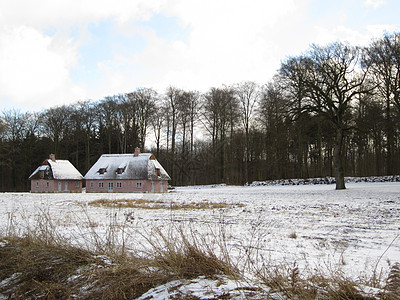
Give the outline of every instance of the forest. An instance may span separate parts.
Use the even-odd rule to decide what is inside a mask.
[[[170,185],[186,185],[224,183],[229,184],[242,184],[258,180],[336,176],[336,189],[344,188],[343,176],[400,175],[400,33],[388,33],[364,47],[337,42],[322,46],[313,44],[304,53],[284,59],[273,78],[264,84],[248,81],[211,88],[204,92],[183,89],[171,86],[162,92],[149,88],[138,88],[129,93],[108,96],[98,100],[85,100],[36,112],[23,112],[14,109],[2,111],[0,119],[0,191],[29,191],[28,176],[53,152],[58,159],[68,159],[84,175],[102,153],[133,153],[136,146],[143,152],[153,152],[171,177]]]

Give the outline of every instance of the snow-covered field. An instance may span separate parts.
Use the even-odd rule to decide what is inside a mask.
[[[39,223],[50,222],[52,228],[67,238],[90,247],[90,243],[103,242],[112,239],[116,243],[124,241],[127,247],[139,247],[155,227],[167,231],[173,228],[182,228],[196,234],[216,245],[223,239],[232,256],[244,260],[247,252],[257,256],[256,261],[262,258],[264,264],[297,263],[300,267],[311,270],[314,268],[331,272],[342,270],[348,276],[356,279],[371,275],[374,270],[387,272],[390,266],[400,261],[400,182],[387,183],[348,183],[346,190],[335,190],[333,185],[267,186],[220,186],[182,187],[165,194],[50,194],[6,193],[0,194],[0,211],[1,215],[0,228],[3,233],[11,230],[20,232],[37,227]],[[150,200],[165,206],[165,208],[150,209],[97,207],[87,204],[91,201],[101,199],[117,200],[124,199],[139,199]],[[231,204],[226,208],[204,209],[171,209],[172,204],[187,203],[207,203],[205,202]]]

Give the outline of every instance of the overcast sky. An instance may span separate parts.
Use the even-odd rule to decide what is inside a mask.
[[[374,38],[381,37],[385,31],[390,33],[400,31],[400,0],[225,0],[68,0],[0,0],[0,110],[15,108],[24,111],[33,111],[87,99],[98,100],[111,95],[133,91],[139,87],[153,88],[162,93],[170,85],[186,89],[204,91],[210,88],[250,80],[261,84],[268,83],[287,55],[300,55],[312,42],[323,45],[336,40],[347,41],[355,45],[366,45]]]

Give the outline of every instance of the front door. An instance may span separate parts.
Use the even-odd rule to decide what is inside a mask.
[[[61,192],[62,190],[62,183],[60,182],[58,182],[58,191]]]
[[[108,185],[108,192],[113,192],[113,182],[109,182]]]
[[[68,190],[68,182],[65,182],[65,190],[63,191],[67,192]]]
[[[153,181],[151,184],[151,192],[154,193],[155,191],[155,184]]]

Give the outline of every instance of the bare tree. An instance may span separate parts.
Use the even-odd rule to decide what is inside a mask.
[[[42,120],[42,125],[45,133],[53,142],[53,152],[57,155],[59,154],[59,150],[60,142],[69,129],[69,124],[70,116],[72,112],[71,107],[65,106],[66,105],[48,109],[44,111],[41,118]]]
[[[233,135],[233,130],[237,122],[239,108],[237,98],[235,98],[233,89],[228,87],[221,88],[211,88],[204,96],[202,117],[205,128],[211,137],[213,158],[213,164],[216,169],[215,173],[217,182],[226,182],[228,178],[227,177],[226,170],[228,139],[229,134],[231,139]]]
[[[394,160],[395,154],[395,129],[394,114],[392,110],[393,105],[397,110],[397,114],[400,115],[400,33],[390,35],[386,35],[381,39],[374,41],[365,51],[363,62],[366,68],[369,68],[373,79],[376,83],[379,93],[385,104],[385,110],[386,141],[387,152],[386,161],[387,174],[393,175]]]
[[[22,113],[18,110],[12,109],[13,110],[3,111],[3,120],[5,127],[2,129],[5,129],[5,138],[8,142],[8,149],[5,149],[7,154],[2,160],[2,164],[5,164],[11,167],[11,174],[7,175],[11,177],[12,190],[16,191],[18,187],[18,177],[22,174],[24,177],[24,170],[17,170],[18,168],[25,167],[23,163],[23,154],[25,149],[23,149],[23,142],[27,134],[27,122],[30,115],[29,113]]]
[[[117,121],[118,98],[114,96],[110,97],[106,97],[101,101],[100,101],[98,105],[99,121],[101,126],[104,126],[107,138],[107,147],[108,153],[112,153],[112,148],[113,132],[115,132]]]
[[[336,143],[334,153],[334,163],[336,182],[336,189],[345,189],[343,161],[343,143],[346,132],[350,129],[349,122],[349,117],[354,100],[361,95],[370,92],[370,88],[365,86],[366,74],[365,70],[360,70],[360,63],[361,53],[359,48],[340,43],[333,43],[325,47],[321,47],[313,44],[308,54],[297,59],[297,63],[290,66],[283,64],[283,67],[292,72],[304,72],[303,82],[307,89],[307,98],[303,109],[320,115],[331,122],[336,127]]]
[[[245,135],[245,160],[244,158],[245,166],[245,181],[248,182],[249,180],[249,168],[250,154],[249,150],[250,138],[249,132],[254,111],[255,108],[260,96],[260,91],[259,86],[254,82],[249,81],[238,84],[235,89],[237,98],[238,98],[241,110],[241,114],[240,115]]]
[[[297,57],[291,57],[282,65],[279,71],[279,77],[275,78],[275,82],[278,82],[278,84],[285,93],[285,97],[290,101],[289,113],[294,123],[296,123],[295,127],[297,144],[297,156],[299,165],[298,168],[300,172],[299,176],[301,177],[308,176],[307,157],[307,143],[304,139],[305,132],[309,116],[308,112],[304,111],[305,99],[307,96],[307,88],[305,85],[305,79],[306,73],[303,65],[299,62]],[[323,159],[322,154],[322,141],[321,122],[317,122],[317,162],[318,176],[322,176]]]
[[[151,116],[154,112],[155,108],[155,101],[157,98],[157,94],[155,90],[147,88],[140,88],[134,92],[127,94],[128,99],[134,103],[135,109],[135,116],[134,120],[136,124],[134,125],[137,129],[138,139],[138,143],[137,147],[144,149],[146,137]]]
[[[167,116],[167,112],[166,114],[167,109],[164,102],[162,102],[159,98],[156,105],[156,108],[153,113],[150,120],[153,129],[156,146],[156,156],[159,157],[160,153],[161,141],[162,131],[165,125]]]
[[[133,148],[137,146],[137,136],[136,119],[135,121],[136,113],[136,104],[134,100],[130,98],[125,95],[119,94],[121,95],[117,95],[118,99],[118,109],[119,131],[119,147],[121,153],[127,153],[133,146]]]
[[[279,86],[278,82],[274,81],[264,86],[258,111],[258,118],[265,137],[265,141],[264,150],[266,153],[267,167],[269,171],[269,177],[275,179],[284,178],[285,176],[287,160],[289,149],[287,136],[288,126],[285,122],[288,115],[289,115],[287,101],[283,93],[284,92]]]
[[[78,114],[80,122],[85,134],[85,150],[86,164],[85,169],[88,170],[91,165],[91,142],[94,140],[98,126],[97,119],[98,121],[95,111],[95,105],[90,101],[83,102],[79,102],[76,107],[76,113]]]
[[[170,114],[168,118],[168,125],[171,129],[171,147],[170,151],[171,155],[171,161],[170,172],[171,178],[174,178],[175,173],[176,157],[176,139],[178,124],[178,116],[179,112],[178,108],[180,100],[183,96],[183,91],[180,89],[172,87],[168,87],[166,94],[166,97],[168,105],[168,110]],[[169,142],[168,138],[167,143]],[[169,135],[169,129],[168,132]]]

